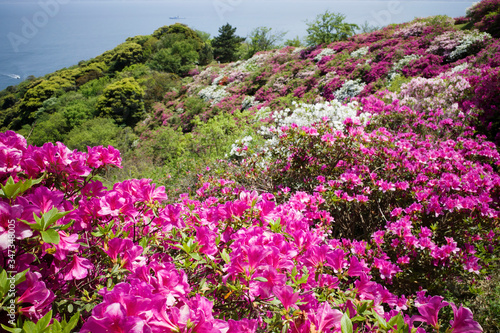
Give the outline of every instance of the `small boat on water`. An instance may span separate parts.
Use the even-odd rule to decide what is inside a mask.
[[[1,74],[7,76],[13,79],[21,79],[21,77],[19,75],[15,74]]]

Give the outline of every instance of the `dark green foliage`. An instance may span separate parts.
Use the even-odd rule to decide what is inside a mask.
[[[91,80],[80,87],[79,92],[84,96],[89,98],[90,97],[97,96],[101,94],[103,90],[111,81],[110,77],[105,76],[98,79]]]
[[[125,124],[131,126],[144,117],[144,91],[133,78],[126,78],[111,84],[104,89],[103,93],[98,99],[96,107],[98,116],[105,117],[111,117],[119,124]]]
[[[315,21],[306,23],[308,24],[307,32],[308,34],[306,38],[307,44],[311,46],[332,43],[332,42],[345,40],[355,34],[355,30],[360,28],[355,24],[353,24],[344,22],[346,16],[342,14],[330,12],[328,10],[323,14],[321,14],[316,17]]]
[[[209,33],[203,31],[197,30],[195,30],[196,33],[201,40],[205,43],[209,43],[210,35]]]
[[[15,104],[17,100],[14,94],[10,93],[4,96],[0,97],[0,109],[7,109],[15,105]]]
[[[239,46],[245,39],[236,35],[235,34],[236,28],[234,28],[228,23],[223,26],[219,28],[219,35],[213,39],[212,44],[214,51],[214,59],[223,63],[229,62],[237,60],[237,56],[236,56]]]
[[[169,121],[173,124],[181,123],[183,124],[182,129],[183,132],[191,132],[194,125],[192,121],[195,116],[199,115],[204,112],[207,108],[207,103],[201,98],[197,96],[191,96],[186,99],[184,103],[184,112],[180,115],[176,115]],[[177,119],[182,120],[178,122]]]
[[[73,83],[66,79],[64,79],[58,76],[54,76],[47,80],[42,80],[34,86],[28,89],[20,106],[21,115],[26,123],[35,118],[35,112],[41,107],[44,101],[52,97],[59,96],[72,87]]]
[[[204,66],[209,64],[213,61],[214,57],[213,53],[213,49],[211,45],[207,43],[205,43],[203,47],[199,52],[199,61],[198,59],[199,65]]]
[[[196,51],[199,51],[203,46],[204,42],[195,31],[191,29],[187,26],[179,23],[174,24],[169,26],[165,26],[158,29],[151,35],[155,38],[161,40],[171,35],[179,35],[183,37],[181,39],[194,41]]]
[[[475,3],[467,12],[467,16],[470,20],[470,23],[474,25],[474,27],[478,29],[489,33],[496,38],[500,37],[500,1],[496,0],[490,0],[488,1],[483,1]]]
[[[155,70],[173,73],[181,75],[186,73],[195,66],[198,61],[199,56],[197,48],[198,45],[196,41],[191,39],[184,39],[183,35],[179,34],[172,34],[164,37],[159,43],[161,46],[160,50],[154,54],[148,64],[151,68]]]
[[[143,88],[144,86],[145,92],[144,101],[146,110],[150,110],[150,109],[155,102],[162,100],[166,92],[179,87],[179,77],[172,73],[168,73],[152,72],[142,83]]]
[[[130,42],[122,44],[119,47],[115,48],[115,54],[111,59],[112,63],[111,68],[112,71],[119,71],[128,66],[144,61],[144,54],[142,46],[136,43]]]

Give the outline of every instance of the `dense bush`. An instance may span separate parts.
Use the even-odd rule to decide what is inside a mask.
[[[133,78],[126,78],[108,85],[103,91],[103,93],[97,100],[96,109],[98,116],[111,117],[119,124],[133,125],[144,117],[144,91]]]

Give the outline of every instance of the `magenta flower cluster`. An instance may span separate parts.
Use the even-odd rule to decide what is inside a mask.
[[[68,299],[80,311],[83,322],[80,332],[257,332],[279,327],[290,332],[339,332],[344,324],[368,332],[377,327],[418,328],[418,332],[424,332],[423,325],[435,327],[440,308],[449,304],[424,295],[396,294],[387,288],[393,279],[421,255],[431,256],[438,267],[457,260],[468,270],[477,270],[479,263],[472,251],[474,243],[461,247],[450,237],[441,245],[429,228],[412,229],[412,221],[421,212],[440,215],[443,210],[451,211],[477,208],[477,213],[487,217],[498,215],[482,194],[500,181],[480,161],[445,177],[431,186],[420,175],[414,182],[377,177],[373,171],[342,164],[343,172],[338,180],[318,177],[318,182],[333,189],[312,194],[297,191],[284,203],[278,204],[273,194],[246,191],[233,182],[215,178],[204,183],[197,192],[197,198],[181,197],[178,202],[169,204],[163,187],[157,187],[148,180],[126,180],[107,190],[93,176],[103,169],[120,166],[120,154],[111,147],[90,147],[88,153],[70,151],[61,144],[46,144],[42,147],[27,146],[24,138],[11,131],[0,135],[0,141],[6,153],[2,156],[2,238],[7,232],[6,221],[16,219],[16,271],[25,271],[25,281],[19,283],[15,300],[23,319],[36,322],[52,308],[63,314],[69,312]],[[374,232],[372,242],[332,238],[331,234],[336,222],[328,212],[321,209],[330,191],[343,200],[363,202],[370,199],[370,192],[402,191],[411,186],[418,189],[418,203],[392,210],[393,220],[385,230]],[[430,141],[419,142],[410,136],[399,139],[401,152],[393,151],[395,159],[405,151],[414,166],[408,170],[417,173],[423,169],[438,170],[441,159],[459,168],[466,156],[498,157],[487,143],[464,141],[460,151],[449,139],[434,150]],[[331,140],[321,126],[308,133],[327,145],[356,136],[363,153],[373,157],[375,143],[392,142],[395,138],[383,129],[367,134],[360,125],[346,120],[347,133],[331,132]],[[452,305],[455,316],[450,324],[456,333],[465,327],[471,332],[482,332],[468,309]],[[390,241],[400,252],[396,263],[384,251],[383,244]],[[364,187],[370,176],[374,185],[362,195],[354,192]],[[436,197],[449,198],[453,205],[433,203]],[[475,180],[466,189],[460,179]],[[412,316],[410,310],[414,306],[420,314]],[[462,200],[455,193],[470,193]],[[18,192],[9,190],[23,183]],[[3,262],[8,258],[3,247]],[[288,136],[298,130],[291,127]]]

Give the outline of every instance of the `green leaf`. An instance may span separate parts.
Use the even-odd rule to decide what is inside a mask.
[[[29,270],[29,268],[21,272],[16,274],[15,277],[15,285],[19,285],[18,284],[25,281],[25,278],[26,274]]]
[[[268,282],[268,279],[264,277],[256,277],[252,279],[258,281],[263,282]]]
[[[7,278],[7,274],[6,270],[2,270],[2,271],[0,274],[0,299],[3,299],[3,297],[5,294],[10,288],[9,289],[9,284]]]
[[[52,310],[39,320],[36,324],[37,329],[40,331],[44,330],[48,325],[50,322],[52,318]]]
[[[386,320],[380,316],[374,311],[372,311],[372,313],[377,320],[380,326],[380,328],[386,329],[388,328]]]
[[[198,261],[202,260],[202,258],[199,253],[193,252],[195,253],[189,253],[190,257],[191,257],[196,260]]]
[[[358,315],[354,316],[356,317],[351,318],[351,321],[354,322],[362,322],[366,320],[366,317],[365,317]]]
[[[41,231],[41,235],[43,240],[45,243],[49,243],[58,244],[60,241],[60,236],[58,232],[53,229],[48,229],[45,231]]]
[[[51,333],[62,333],[62,328],[60,322],[55,319],[54,320],[51,326]]]
[[[341,329],[342,333],[352,333],[353,331],[353,326],[351,320],[347,314],[346,312],[342,317],[341,320]]]
[[[26,332],[35,333],[39,333],[39,329],[38,331],[36,324],[30,321],[25,321],[23,327],[23,331]]]
[[[307,282],[309,275],[307,274],[303,274],[302,276],[297,282],[298,286],[300,284],[303,284]]]
[[[149,243],[149,239],[148,237],[144,237],[140,239],[139,244],[143,249],[143,255]]]
[[[18,181],[17,184],[11,176],[7,181],[5,185],[0,184],[1,189],[0,196],[9,199],[13,199],[17,196],[23,193],[34,185],[39,183],[43,180],[44,176],[38,179],[32,180],[34,179],[28,179],[24,181]]]
[[[63,333],[69,333],[75,328],[78,323],[80,317],[79,313],[75,313],[71,318],[68,323],[67,322],[65,326],[63,321],[63,325],[64,327],[63,329]]]
[[[1,326],[5,331],[15,333],[21,333],[22,331],[22,329],[20,328],[15,328],[7,326],[3,324],[1,324]]]
[[[403,329],[404,328],[406,324],[402,315],[400,314],[398,314],[397,319],[397,327],[398,331]]]
[[[54,208],[53,208],[49,211],[43,214],[42,216],[42,220],[41,224],[42,226],[42,230],[46,229],[56,222],[56,221],[70,213],[70,211],[60,212],[59,211],[55,206]]]
[[[221,251],[221,257],[224,261],[226,264],[230,264],[230,257],[228,253],[227,254],[226,249],[223,249],[222,253]]]
[[[369,302],[370,301],[366,301],[364,302],[363,302],[361,306],[358,308],[358,312],[359,314],[363,314],[366,310],[368,308]]]
[[[68,312],[71,313],[72,313],[74,309],[73,304],[69,304],[67,308]]]

